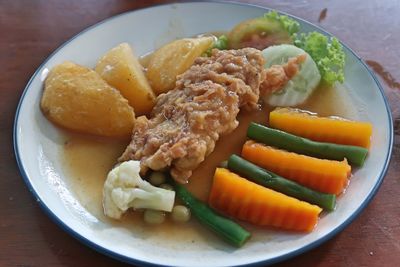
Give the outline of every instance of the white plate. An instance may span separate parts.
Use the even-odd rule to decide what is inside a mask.
[[[46,70],[65,60],[70,60],[86,66],[94,66],[96,60],[109,49],[122,42],[128,42],[134,46],[138,54],[142,54],[178,37],[185,37],[211,31],[228,30],[234,25],[242,20],[259,16],[266,12],[265,8],[236,4],[196,2],[158,6],[118,15],[95,25],[77,35],[60,47],[40,66],[27,85],[20,101],[16,114],[14,129],[14,145],[19,167],[26,184],[49,216],[69,233],[96,250],[123,261],[138,264],[180,265],[191,266],[230,266],[256,263],[261,264],[272,263],[297,255],[322,243],[340,231],[353,220],[368,203],[376,192],[386,172],[391,153],[393,132],[391,115],[382,89],[374,76],[360,59],[349,48],[345,47],[347,59],[346,68],[346,85],[356,100],[357,108],[363,111],[363,118],[372,122],[374,129],[371,150],[364,167],[356,171],[346,194],[340,197],[336,211],[326,215],[320,221],[316,230],[309,234],[296,234],[269,230],[256,232],[250,241],[241,249],[234,249],[215,240],[209,241],[201,239],[193,243],[174,243],[173,237],[168,240],[158,240],[157,236],[145,239],[133,235],[125,229],[112,227],[99,221],[82,207],[65,184],[66,178],[60,165],[61,135],[60,131],[45,119],[39,109],[39,101],[41,97],[43,74]],[[302,31],[318,31],[328,34],[312,24],[296,18],[300,22]]]

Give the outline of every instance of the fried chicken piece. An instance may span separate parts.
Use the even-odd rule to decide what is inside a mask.
[[[223,51],[213,50],[210,58],[201,57],[196,60],[194,65],[184,73],[178,77],[175,89],[158,96],[150,118],[140,117],[136,120],[131,142],[119,160],[123,161],[131,159],[141,160],[142,172],[149,168],[155,170],[164,170],[169,168],[173,178],[182,183],[186,182],[191,175],[193,170],[214,150],[215,144],[220,135],[226,134],[234,130],[238,125],[236,118],[240,107],[251,109],[256,108],[259,97],[259,87],[265,76],[263,67],[264,61],[261,51],[251,48]]]
[[[298,56],[290,58],[286,64],[280,65],[272,65],[270,68],[266,69],[266,77],[261,86],[260,85],[261,95],[263,95],[266,93],[272,93],[281,89],[284,87],[286,83],[290,80],[298,73],[300,64],[306,60],[306,53]]]

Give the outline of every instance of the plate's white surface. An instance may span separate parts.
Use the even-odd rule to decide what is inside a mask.
[[[339,199],[336,211],[326,215],[321,219],[315,231],[307,235],[273,231],[261,231],[253,234],[253,238],[241,249],[234,249],[217,241],[200,239],[195,243],[174,243],[174,239],[160,240],[155,236],[135,236],[125,229],[112,227],[99,221],[84,209],[65,185],[65,175],[60,164],[59,152],[62,147],[60,131],[44,118],[39,109],[39,103],[42,87],[43,72],[67,59],[86,66],[94,66],[97,59],[109,49],[122,42],[129,42],[135,49],[137,54],[143,54],[175,38],[191,36],[204,32],[226,30],[242,20],[262,15],[266,10],[258,7],[218,3],[187,3],[160,6],[123,14],[107,20],[79,34],[56,51],[38,70],[28,85],[22,98],[16,116],[14,138],[16,152],[21,171],[30,189],[42,203],[46,211],[66,230],[86,243],[102,252],[129,262],[148,262],[156,264],[201,266],[224,265],[230,266],[260,262],[269,263],[297,254],[322,242],[344,227],[366,204],[378,187],[386,170],[392,144],[392,128],[390,114],[381,91],[376,82],[365,66],[349,49],[345,49],[347,57],[346,72],[346,85],[350,90],[363,120],[371,121],[374,126],[373,139],[370,154],[363,168],[356,171],[347,192]],[[300,20],[302,31],[318,30],[316,27]]]

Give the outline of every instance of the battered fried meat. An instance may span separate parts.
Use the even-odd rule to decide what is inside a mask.
[[[201,57],[197,59],[192,67],[177,78],[176,88],[164,94],[159,95],[149,120],[143,116],[136,120],[131,142],[119,160],[124,161],[132,159],[141,161],[142,172],[149,168],[153,170],[162,170],[169,169],[173,178],[182,183],[186,182],[191,175],[193,170],[214,150],[215,144],[221,135],[226,134],[234,130],[238,125],[236,117],[241,107],[251,110],[256,108],[259,97],[259,86],[265,78],[264,59],[260,51],[252,48],[246,48],[239,50],[229,50],[225,51],[213,50],[211,57]]]

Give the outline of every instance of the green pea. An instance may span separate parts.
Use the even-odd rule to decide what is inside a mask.
[[[165,218],[165,213],[161,211],[153,210],[152,210],[149,209],[144,211],[144,221],[149,224],[160,224],[164,222]]]
[[[164,189],[174,191],[174,189],[172,185],[165,183],[163,185],[162,183],[159,187]]]
[[[189,221],[191,217],[191,213],[189,209],[185,206],[181,205],[177,205],[175,206],[174,206],[171,213],[171,217],[173,221],[178,222],[185,222]]]
[[[154,171],[150,174],[149,178],[149,182],[153,185],[157,186],[162,184],[165,183],[166,179],[166,177],[164,173],[162,172]]]

